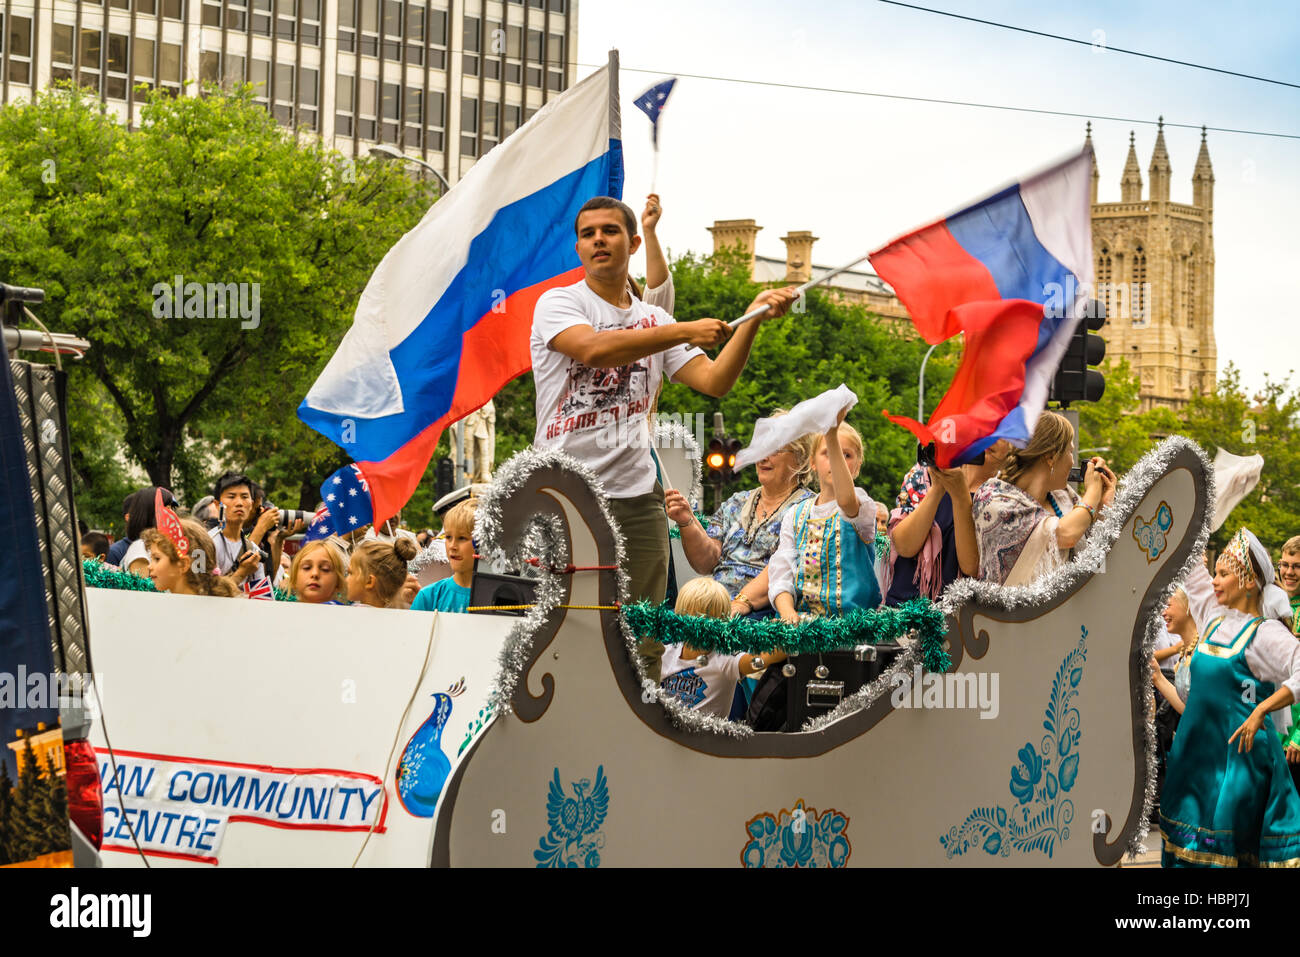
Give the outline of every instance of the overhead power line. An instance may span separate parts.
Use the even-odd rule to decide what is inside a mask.
[[[1091,47],[1095,45],[1093,41],[1049,33],[1008,24],[894,0],[878,0],[886,4],[1023,33]],[[1216,73],[1293,88],[1300,89],[1299,83],[1258,76],[1211,66],[1103,44],[1105,50]]]
[[[1034,114],[1086,119],[1142,125],[1157,125],[1157,120],[1065,111],[939,98],[906,95],[731,77],[695,74],[669,70],[652,70],[619,65],[620,72],[639,73],[796,90],[878,98]],[[1166,121],[1162,123],[1166,127],[1193,129],[1203,129],[1213,132],[1299,140],[1300,134],[1202,126],[1197,124]],[[578,67],[599,68],[606,64],[576,63]]]

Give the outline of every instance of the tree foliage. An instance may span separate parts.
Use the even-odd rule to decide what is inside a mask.
[[[92,345],[83,363],[69,363],[72,444],[82,510],[90,491],[101,521],[118,517],[122,468],[109,453],[118,442],[155,484],[177,487],[192,499],[204,493],[216,467],[242,466],[290,504],[317,497],[314,486],[347,455],[298,421],[294,411],[349,326],[358,296],[383,253],[428,210],[432,191],[377,160],[355,162],[323,148],[318,140],[285,133],[245,87],[228,93],[209,88],[200,98],[150,94],[138,129],[129,132],[95,98],[76,88],[54,88],[0,109],[0,274],[9,283],[44,287],[47,297],[39,312],[47,327],[85,337]],[[178,281],[184,298],[167,318],[161,301]],[[249,314],[231,309],[236,288]],[[208,283],[224,288],[209,296]]]

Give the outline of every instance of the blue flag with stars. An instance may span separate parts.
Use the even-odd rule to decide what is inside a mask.
[[[309,541],[325,538],[331,535],[344,535],[373,523],[373,509],[369,485],[356,464],[350,464],[334,472],[321,486],[321,495],[325,506],[318,511],[304,538]]]
[[[649,117],[653,125],[652,132],[652,141],[657,149],[657,137],[659,117],[676,82],[676,78],[672,78],[654,85],[635,100],[635,105]]]

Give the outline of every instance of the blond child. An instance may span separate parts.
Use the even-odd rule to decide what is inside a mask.
[[[816,499],[806,499],[785,513],[781,523],[780,543],[769,564],[769,599],[783,620],[795,623],[803,613],[818,615],[841,615],[854,608],[877,608],[882,596],[875,568],[876,558],[873,546],[877,522],[876,502],[853,483],[861,469],[863,454],[862,436],[844,421],[845,411],[840,412],[839,423],[827,431],[817,442],[813,460],[820,491]]]
[[[347,597],[352,604],[381,608],[391,607],[397,601],[408,576],[407,564],[417,553],[416,544],[412,538],[398,537],[392,543],[374,539],[364,541],[354,548],[349,566],[347,580]]]
[[[469,606],[474,566],[475,551],[472,539],[474,519],[477,501],[471,498],[457,504],[448,511],[443,522],[443,536],[447,556],[453,575],[420,589],[411,605],[412,610],[464,613]]]
[[[769,665],[786,659],[785,653],[779,650],[759,655],[744,654],[732,655],[709,653],[682,643],[666,645],[661,665],[661,687],[688,707],[724,718],[728,716],[740,679],[758,673]],[[676,614],[728,619],[731,615],[731,599],[724,587],[711,577],[698,577],[685,584],[679,592],[675,608]]]
[[[301,603],[342,604],[346,601],[347,588],[345,578],[346,560],[341,549],[333,539],[320,539],[306,543],[293,556],[288,575],[289,590]]]

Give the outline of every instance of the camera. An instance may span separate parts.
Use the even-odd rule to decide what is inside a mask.
[[[314,511],[298,509],[280,509],[269,503],[262,508],[263,513],[269,509],[277,512],[277,527],[288,527],[301,520],[309,526],[313,520],[315,515]]]

